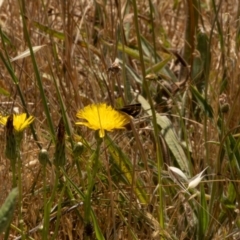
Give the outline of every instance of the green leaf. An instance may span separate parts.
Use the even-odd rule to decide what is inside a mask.
[[[188,173],[190,173],[187,162],[188,161],[186,156],[178,139],[174,129],[171,121],[165,116],[161,116],[160,114],[156,113],[157,123],[162,128],[161,132],[169,148],[174,156],[180,167],[184,172],[188,174],[188,177],[190,174]]]
[[[196,99],[199,104],[199,105],[203,111],[208,117],[213,118],[213,111],[212,107],[208,104],[206,100],[194,86],[190,86],[191,91],[193,95]]]
[[[146,74],[152,73],[156,73],[160,71],[160,70],[166,66],[166,64],[173,58],[170,56],[168,57],[162,61],[157,63],[146,70]]]
[[[218,217],[219,222],[223,223],[228,217],[228,214],[231,212],[236,209],[236,199],[238,190],[238,186],[237,186],[233,183],[230,182],[227,187],[227,189],[226,194],[223,194],[222,196],[221,203],[222,209],[221,207],[221,212],[219,215],[219,219]]]
[[[165,116],[161,116],[160,114],[156,113],[157,123],[161,128],[161,133],[167,144],[170,150],[174,156],[180,167],[182,171],[184,171],[189,177],[190,175],[190,171],[188,165],[188,160],[186,156],[178,139],[173,126],[170,120]],[[146,111],[149,116],[152,116],[152,111],[149,104],[148,104],[147,100],[140,95],[138,95],[138,100],[142,105],[143,109]]]
[[[96,238],[99,240],[103,240],[105,239],[98,224],[96,216],[93,210],[91,210],[91,218],[93,222],[94,230],[95,230]]]
[[[164,60],[159,55],[159,54],[154,52],[154,48],[152,46],[147,40],[148,39],[144,38],[141,34],[141,42],[144,53],[150,58],[153,59],[153,56],[156,55],[156,57],[157,63],[154,64],[158,65],[158,62],[162,62],[160,63],[164,64],[164,61],[168,59],[168,58]],[[161,69],[161,74],[165,75],[169,78],[172,79],[173,82],[176,82],[177,80],[176,75],[165,65],[158,70],[160,71]],[[170,59],[168,61],[172,58],[169,56]],[[150,69],[146,70],[149,71],[149,70]],[[149,74],[151,72],[150,70]],[[147,72],[146,75],[148,74]]]
[[[10,96],[10,93],[6,90],[4,88],[0,87],[0,94],[6,96]]]
[[[7,228],[11,221],[14,213],[15,203],[18,193],[18,192],[17,188],[14,188],[10,193],[4,203],[0,209],[0,233],[1,233]]]
[[[55,37],[61,40],[64,40],[65,39],[65,35],[61,32],[54,30],[47,26],[40,24],[39,22],[33,21],[34,26],[45,33],[49,34],[50,36]]]
[[[235,201],[237,196],[236,190],[239,191],[237,190],[239,189],[235,189],[234,184],[230,182],[228,186],[227,192],[227,196],[226,196],[229,203],[232,203],[230,204],[235,205]]]
[[[127,54],[129,56],[135,59],[136,59],[140,60],[139,51],[126,46],[122,47],[124,46],[120,43],[118,43],[118,47],[117,45],[118,50],[123,52]],[[144,59],[144,61],[148,63],[150,62],[149,58],[145,56]]]
[[[137,83],[142,84],[142,80],[138,74],[130,67],[127,65],[125,65],[125,67],[128,75],[129,74]],[[123,64],[122,60],[119,59],[119,63],[122,65]]]
[[[234,167],[237,167],[239,170],[240,164],[240,159],[239,144],[239,139],[237,142],[236,140],[231,133],[230,135],[229,133],[229,138],[228,136],[229,142],[229,149],[228,147],[227,152],[229,155],[229,160],[231,160],[230,154],[229,153],[231,152],[233,156],[234,154],[235,159],[237,162],[237,166]],[[226,147],[228,146],[227,144]]]

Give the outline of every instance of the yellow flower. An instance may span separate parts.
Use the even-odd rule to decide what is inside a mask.
[[[32,116],[31,116],[27,118],[27,117],[26,113],[22,113],[22,114],[15,115],[14,113],[13,118],[13,125],[15,130],[19,132],[23,131],[26,128],[34,121],[34,117]],[[5,127],[7,122],[8,116],[6,117],[0,116],[0,124],[4,125]]]
[[[115,129],[125,129],[125,125],[129,123],[130,119],[127,115],[118,111],[117,111],[110,106],[108,106],[104,103],[100,103],[102,104],[95,104],[89,105],[79,111],[76,116],[81,119],[85,119],[87,121],[85,122],[76,122],[77,125],[82,125],[86,126],[91,129],[98,130],[99,130],[99,135],[102,139],[105,135],[105,131],[112,131]]]

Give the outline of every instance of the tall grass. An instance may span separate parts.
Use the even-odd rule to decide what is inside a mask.
[[[4,126],[1,130],[0,203],[6,205],[5,199],[10,199],[8,206],[12,208],[13,198],[7,196],[16,184],[19,192],[12,222],[8,227],[4,225],[0,239],[239,239],[239,180],[240,176],[239,127],[239,35],[239,2],[230,1],[201,1],[197,0],[179,1],[55,1],[20,1],[4,1],[1,7],[1,43],[0,56],[1,79],[0,84],[1,112],[3,116],[18,112],[24,112],[35,117],[34,123],[24,132],[16,172],[12,172],[11,163],[4,154],[6,143]],[[75,126],[77,111],[88,104],[104,102],[116,108],[136,102],[142,103],[142,111],[125,130],[110,132],[101,141],[90,128]],[[7,215],[11,217],[7,208],[0,208],[0,216]],[[203,179],[196,175],[208,166]],[[195,179],[199,180],[197,186],[189,187]],[[26,49],[28,54],[21,55]]]

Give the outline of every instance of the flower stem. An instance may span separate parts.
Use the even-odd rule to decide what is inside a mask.
[[[96,136],[97,142],[97,147],[90,159],[90,160],[87,167],[88,179],[88,186],[86,196],[84,200],[84,204],[85,216],[84,215],[85,224],[88,224],[90,221],[91,201],[91,197],[93,189],[95,182],[95,178],[98,170],[99,164],[99,153],[102,140],[98,135],[98,133],[94,136]]]
[[[18,209],[19,215],[19,223],[21,231],[21,236],[23,240],[25,239],[24,228],[24,222],[22,212],[23,199],[22,198],[22,162],[20,156],[19,148],[17,148],[18,153],[17,164],[17,172],[18,188],[19,204],[19,211]],[[15,180],[16,182],[16,178],[15,176]],[[16,164],[14,167],[15,168]]]

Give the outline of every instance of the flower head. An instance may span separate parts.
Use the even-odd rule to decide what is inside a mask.
[[[77,125],[83,125],[95,130],[99,130],[99,135],[101,138],[105,136],[105,131],[112,131],[115,129],[124,129],[126,124],[128,124],[130,120],[129,116],[114,109],[110,106],[108,106],[104,103],[100,103],[102,104],[95,104],[89,105],[79,111],[76,116],[81,119],[85,119],[87,121],[85,122],[76,122]]]
[[[21,132],[26,128],[34,121],[34,117],[32,116],[31,116],[27,118],[27,117],[26,113],[21,113],[23,114],[17,114],[19,115],[14,114],[13,117],[13,124],[14,128],[17,132]],[[7,122],[8,116],[6,117],[0,116],[0,124],[4,125],[5,127]]]

